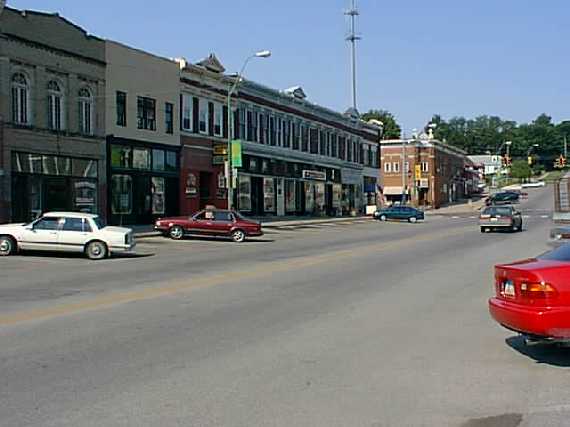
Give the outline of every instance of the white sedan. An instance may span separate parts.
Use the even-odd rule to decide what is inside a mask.
[[[89,258],[95,260],[103,259],[113,253],[122,253],[133,252],[135,245],[132,230],[128,228],[106,226],[97,215],[72,212],[54,212],[45,214],[29,224],[12,224],[0,225],[0,256],[9,256],[21,250],[57,251],[84,253]]]

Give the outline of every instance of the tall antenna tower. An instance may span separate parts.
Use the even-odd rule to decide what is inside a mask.
[[[362,37],[356,33],[355,21],[357,16],[359,16],[359,12],[356,4],[356,0],[350,0],[350,5],[349,9],[344,14],[349,17],[349,31],[346,37],[346,41],[350,42],[351,48],[351,63],[352,91],[352,106],[355,111],[357,111],[356,75],[356,42],[362,39]]]

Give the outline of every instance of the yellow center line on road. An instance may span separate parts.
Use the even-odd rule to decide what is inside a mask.
[[[461,226],[442,232],[436,232],[408,237],[402,239],[375,243],[355,248],[339,250],[323,254],[295,258],[279,261],[260,262],[252,268],[227,272],[204,277],[196,280],[191,279],[175,280],[163,285],[144,288],[126,292],[115,292],[77,302],[57,305],[49,307],[11,313],[0,317],[0,327],[14,325],[24,322],[42,320],[112,307],[116,305],[147,300],[160,297],[164,297],[227,283],[250,279],[256,279],[277,273],[313,267],[324,263],[331,262],[337,263],[347,261],[364,253],[368,253],[399,249],[422,242],[456,236],[464,233],[471,226]]]

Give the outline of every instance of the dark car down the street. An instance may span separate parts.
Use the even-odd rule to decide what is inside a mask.
[[[393,206],[377,210],[374,214],[374,218],[381,221],[386,221],[391,219],[396,220],[405,220],[409,222],[414,223],[420,220],[424,220],[424,212],[418,209],[412,207],[406,206]]]
[[[486,206],[491,206],[511,204],[520,202],[521,194],[517,192],[513,191],[507,191],[505,192],[497,193],[492,195],[485,200]]]
[[[229,237],[236,242],[242,242],[248,237],[263,235],[260,223],[245,218],[236,211],[222,210],[205,210],[199,212],[192,216],[188,217],[187,216],[167,218],[159,218],[155,223],[154,229],[173,239],[178,240],[182,239],[186,235]]]
[[[489,309],[492,317],[501,325],[526,337],[525,342],[534,344],[548,342],[570,342],[570,284],[567,279],[570,275],[570,245],[563,245],[555,250],[535,258],[508,264],[499,265],[495,266],[495,296],[489,299]]]
[[[522,218],[522,214],[512,206],[491,206],[484,208],[480,215],[479,224],[482,233],[489,231],[502,229],[512,231],[523,231]]]

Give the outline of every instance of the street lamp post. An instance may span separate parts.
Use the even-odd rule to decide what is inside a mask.
[[[228,124],[227,135],[227,152],[226,171],[227,202],[228,210],[232,209],[233,201],[232,168],[231,150],[232,134],[234,133],[232,117],[231,101],[231,97],[238,87],[245,69],[250,60],[256,58],[267,58],[271,56],[271,52],[268,50],[262,50],[248,57],[245,61],[233,84],[229,90],[227,96],[227,120]]]

